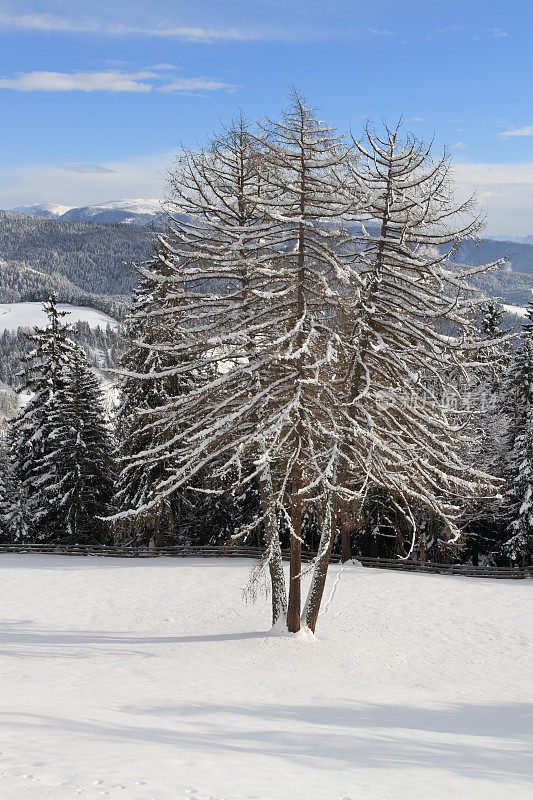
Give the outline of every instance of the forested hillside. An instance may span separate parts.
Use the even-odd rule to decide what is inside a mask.
[[[485,239],[477,241],[465,241],[461,243],[456,253],[450,258],[454,262],[477,266],[505,258],[513,272],[533,274],[533,248],[531,244]]]
[[[135,275],[128,265],[133,261],[143,261],[150,255],[153,233],[149,227],[68,220],[48,219],[10,212],[0,211],[0,259],[22,262],[33,269],[46,274],[58,273],[84,291],[97,294],[120,295],[129,294],[136,282]]]
[[[54,292],[59,302],[69,303],[73,305],[88,306],[102,311],[116,318],[121,318],[126,299],[123,295],[115,296],[85,291],[56,270],[48,273],[38,271],[21,262],[8,262],[0,260],[0,303],[10,303],[43,301]]]

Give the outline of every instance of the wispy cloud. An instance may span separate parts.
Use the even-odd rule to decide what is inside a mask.
[[[371,34],[379,36],[396,36],[397,34],[393,31],[392,31],[385,29],[377,29],[371,27],[367,29]]]
[[[452,145],[452,149],[464,149],[466,146],[466,144],[461,141],[457,141]]]
[[[152,69],[127,73],[116,70],[64,73],[48,71],[36,71],[25,73],[18,73],[12,78],[0,78],[0,89],[5,89],[26,92],[32,91],[51,92],[70,92],[74,91],[89,92],[136,92],[145,93],[153,91],[173,92],[233,90],[237,87],[232,84],[205,77],[170,79],[163,73]]]
[[[192,78],[190,79],[175,79],[171,83],[158,87],[158,91],[167,92],[207,91],[215,91],[222,90],[231,91],[237,88],[235,85],[206,78]]]
[[[490,38],[494,38],[501,39],[510,37],[508,33],[502,29],[498,28],[491,28],[493,29],[486,30],[482,32],[474,32],[470,38],[474,40],[478,40]]]
[[[71,164],[64,164],[58,165],[58,169],[79,174],[105,174],[114,172],[114,170],[100,164],[88,163],[75,163]]]
[[[146,82],[146,78],[152,78],[157,74],[148,72],[141,72],[128,74],[116,71],[64,73],[46,71],[35,71],[27,73],[19,73],[13,78],[0,78],[0,88],[26,92],[27,91],[75,91],[92,92],[96,91],[113,92],[149,92],[153,88],[152,84]]]
[[[497,134],[498,136],[505,137],[514,137],[533,136],[533,126],[527,126],[518,129],[503,131]]]
[[[224,40],[231,41],[247,41],[270,37],[274,35],[252,30],[246,30],[233,27],[227,28],[209,28],[189,26],[177,26],[170,24],[153,27],[149,26],[140,26],[101,20],[77,19],[70,17],[62,17],[51,14],[26,14],[16,15],[0,11],[0,28],[16,30],[68,33],[83,33],[113,36],[136,36],[173,38],[191,42],[202,42],[207,43]]]

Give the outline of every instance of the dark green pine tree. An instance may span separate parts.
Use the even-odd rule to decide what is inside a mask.
[[[100,519],[110,513],[113,494],[114,474],[111,439],[105,420],[100,386],[84,352],[76,346],[64,374],[64,378],[49,405],[49,417],[45,426],[48,434],[49,450],[44,460],[49,468],[44,474],[40,487],[43,507],[55,510],[56,516],[54,529],[55,537],[63,542],[82,544],[104,544],[108,537],[108,526]]]
[[[48,325],[43,328],[36,327],[29,337],[32,348],[25,362],[27,378],[23,389],[32,396],[11,423],[10,447],[15,479],[20,491],[23,522],[21,536],[30,541],[49,541],[55,538],[58,513],[55,500],[49,506],[44,500],[42,486],[49,480],[52,467],[49,456],[55,446],[50,437],[50,414],[55,394],[64,386],[65,372],[76,347],[69,337],[70,328],[61,321],[65,313],[58,310],[55,296],[51,296],[44,309],[48,317]]]
[[[531,564],[533,556],[533,304],[529,305],[528,312],[528,321],[524,324],[520,343],[515,353],[509,372],[506,386],[509,403],[509,451],[507,461],[508,492],[507,497],[508,519],[507,539],[503,545],[502,552],[513,562],[519,564]]]
[[[0,542],[14,542],[23,536],[23,524],[20,518],[20,498],[9,453],[8,443],[5,435],[0,434]]]

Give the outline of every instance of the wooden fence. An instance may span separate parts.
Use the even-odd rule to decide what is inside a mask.
[[[237,546],[213,546],[183,547],[179,546],[155,548],[148,548],[128,546],[57,545],[51,544],[0,544],[0,553],[41,553],[74,556],[100,556],[130,558],[179,557],[194,557],[261,558],[262,548]],[[427,562],[423,565],[416,561],[410,560],[375,558],[359,556],[356,558],[364,567],[413,571],[457,575],[472,577],[507,579],[521,579],[533,576],[533,566],[519,567],[498,567],[457,564],[446,564]],[[302,561],[308,563],[317,555],[313,552],[302,551]],[[331,555],[331,563],[340,563],[340,555]],[[283,551],[282,555],[285,560],[289,559],[289,551]]]

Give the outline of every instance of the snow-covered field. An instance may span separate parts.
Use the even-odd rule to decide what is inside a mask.
[[[35,326],[45,326],[49,320],[44,312],[42,302],[21,302],[19,303],[0,304],[0,333],[4,330],[16,331],[19,327],[26,328],[31,328]],[[101,311],[87,307],[80,307],[67,304],[58,304],[58,310],[69,312],[67,316],[62,319],[66,322],[73,323],[80,321],[85,321],[93,328],[100,327],[105,329],[108,323],[114,327],[118,324],[115,319]]]
[[[319,623],[318,636],[268,636],[268,602],[262,599],[256,606],[244,606],[241,596],[251,562],[198,559],[132,560],[0,554],[1,617],[0,640],[0,795],[3,800],[87,798],[137,800],[381,800],[521,800],[531,796],[531,682],[532,581],[487,580],[364,569],[352,565],[343,572],[333,601]],[[331,568],[330,586],[340,567]]]

